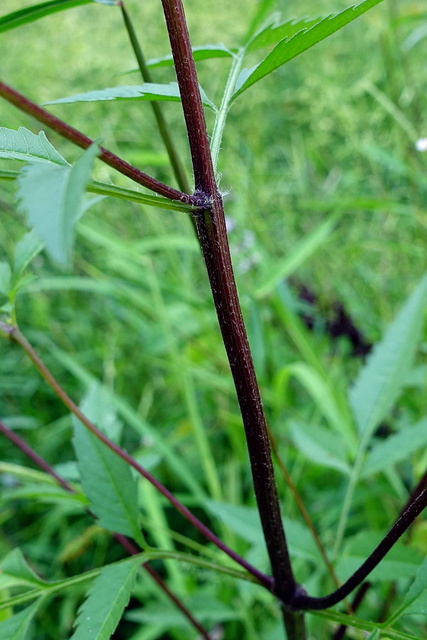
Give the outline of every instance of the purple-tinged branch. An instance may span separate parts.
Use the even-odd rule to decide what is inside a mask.
[[[34,103],[11,87],[0,81],[0,96],[21,110],[47,126],[64,138],[84,149],[88,148],[93,142],[90,138]],[[137,183],[158,194],[171,200],[177,201],[196,206],[201,205],[200,198],[181,192],[161,182],[139,170],[103,147],[100,147],[99,158],[105,163]]]
[[[66,393],[40,358],[32,346],[18,328],[4,323],[0,321],[0,330],[21,347],[34,364],[41,375],[64,405],[101,441],[111,450],[131,466],[143,477],[151,483],[187,521],[191,524],[207,539],[255,577],[263,586],[271,591],[272,585],[272,578],[261,572],[241,557],[224,543],[186,507],[161,483],[126,452],[113,442],[88,419]]]
[[[31,460],[45,472],[56,480],[60,486],[70,493],[75,493],[73,487],[63,478],[23,440],[7,427],[5,423],[0,420],[0,431],[18,448]],[[142,567],[159,586],[162,590],[201,635],[205,640],[210,640],[210,635],[194,617],[182,602],[170,589],[157,572],[147,563],[143,563]],[[139,553],[138,548],[125,536],[121,534],[115,533],[114,537],[130,555],[135,555]]]

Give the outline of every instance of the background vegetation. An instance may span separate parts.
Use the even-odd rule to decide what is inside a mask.
[[[343,397],[363,362],[346,336],[332,337],[330,327],[340,302],[367,344],[377,341],[425,271],[427,157],[414,148],[415,141],[427,134],[427,14],[421,1],[389,0],[330,39],[318,45],[252,89],[251,101],[238,100],[230,113],[219,163],[236,274],[268,419],[280,452],[331,556],[348,478],[341,466],[344,446],[330,427],[345,414]],[[254,500],[239,413],[197,242],[185,214],[144,208],[104,198],[79,223],[73,273],[64,273],[40,255],[33,261],[34,280],[18,299],[18,321],[73,399],[81,400],[95,379],[108,391],[110,418],[123,425],[123,445],[238,549],[261,566],[267,562],[257,531],[252,530]],[[95,4],[74,9],[0,36],[2,78],[39,103],[92,89],[140,82],[119,12]],[[40,484],[24,470],[28,461],[3,440],[1,459],[23,466],[19,471],[3,464],[0,557],[17,545],[43,576],[54,580],[118,558],[121,553],[102,530],[72,504],[55,498],[45,480]],[[21,431],[36,450],[73,480],[72,420],[21,352],[2,340],[0,344],[0,418]],[[224,623],[224,638],[274,638],[277,610],[270,596],[250,585],[167,562],[158,567],[204,621]],[[427,466],[427,452],[421,448],[360,483],[346,524],[346,537],[336,572],[342,580],[389,526]],[[161,180],[172,182],[168,164],[147,103],[103,103],[49,106],[54,113]],[[190,638],[193,633],[145,579],[140,580],[126,620],[114,635],[118,639]],[[186,5],[193,45],[222,42],[231,47],[245,31],[247,15],[257,4],[187,0]],[[400,599],[427,550],[425,521],[418,521],[411,533],[411,549],[398,551],[395,562],[373,578],[376,587],[365,600],[359,616],[374,619],[383,605]],[[290,541],[299,580],[321,595],[327,582],[313,546],[283,478],[279,482],[286,517],[296,522]],[[425,337],[399,403],[375,438],[384,438],[418,422],[425,414]],[[170,532],[176,529],[195,540],[194,533],[146,485],[141,483],[147,536],[156,546],[184,548]],[[169,50],[159,1],[127,1],[148,58],[165,55]],[[41,640],[68,638],[83,591],[77,587],[45,609],[34,636]],[[0,259],[8,258],[25,228],[13,202],[13,188],[0,182]],[[291,1],[274,5],[285,17],[326,14],[346,7],[345,1]],[[198,62],[201,83],[213,101],[219,100],[228,69],[227,60]],[[189,171],[190,167],[180,104],[164,105]],[[6,103],[0,102],[0,126],[42,128]],[[299,434],[317,424],[325,428],[323,455]],[[413,616],[402,619],[401,629],[426,637],[426,620]],[[318,379],[309,384],[300,366],[314,370],[313,353],[326,376],[324,388]],[[49,133],[52,142],[70,162],[79,155],[73,147]],[[331,638],[331,624],[312,619],[315,639]],[[2,15],[33,2],[1,0]],[[153,69],[157,82],[173,81],[173,69]],[[112,171],[97,164],[95,177],[109,181]],[[179,475],[167,460],[172,451],[183,470]],[[114,175],[115,183],[127,186],[125,177]],[[310,331],[302,321],[310,315]]]

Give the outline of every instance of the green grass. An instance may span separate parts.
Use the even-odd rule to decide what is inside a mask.
[[[289,372],[289,364],[302,361],[314,366],[309,354],[315,354],[338,406],[361,365],[344,338],[333,342],[322,329],[334,302],[340,301],[369,341],[377,341],[425,271],[427,156],[414,151],[414,141],[427,133],[425,39],[407,51],[404,40],[422,23],[420,2],[390,0],[252,88],[231,109],[219,163],[228,216],[235,222],[230,237],[236,274],[268,418],[280,450],[327,549],[331,553],[347,481],[343,475],[312,463],[294,447],[290,423],[331,426],[322,407]],[[255,506],[240,417],[198,247],[186,214],[148,209],[107,198],[95,206],[79,224],[73,273],[64,275],[42,255],[35,259],[31,270],[39,277],[18,299],[18,322],[69,394],[80,402],[92,377],[108,388],[124,426],[124,445],[137,456],[152,456],[153,472],[214,527],[238,552],[248,552],[249,542],[203,508],[204,498],[251,507]],[[140,81],[137,75],[122,76],[136,66],[116,9],[94,5],[65,12],[1,37],[2,79],[40,103],[87,90]],[[1,555],[17,545],[44,576],[53,580],[117,559],[118,551],[102,532],[86,529],[92,521],[59,504],[37,504],[13,494],[15,489],[5,489],[0,542]],[[71,419],[18,350],[3,341],[0,345],[0,417],[17,425],[32,445],[54,465],[72,460]],[[147,104],[106,103],[51,106],[51,111],[160,179],[174,183]],[[225,638],[280,638],[277,609],[270,596],[251,585],[182,566],[182,573],[168,563],[163,572],[188,600],[211,598],[240,612],[240,618],[225,622]],[[391,523],[427,464],[425,452],[419,451],[387,472],[359,482],[347,525],[345,546],[361,531],[383,532]],[[317,293],[317,331],[310,332],[282,315],[276,294],[256,297],[269,274],[304,238],[333,215],[337,223],[329,237],[290,275]],[[194,45],[222,42],[230,47],[245,30],[245,19],[256,4],[189,0],[186,6]],[[139,580],[132,604],[150,603],[153,618],[139,628],[128,621],[118,628],[117,639],[191,638],[192,631],[175,624],[157,634],[155,622],[168,607],[145,577]],[[128,0],[147,58],[166,54],[168,47],[159,2]],[[157,529],[147,532],[153,544],[184,549],[171,530],[201,542],[156,495],[140,487],[148,502],[142,517],[157,523]],[[70,636],[72,620],[84,591],[77,589],[60,599],[58,610],[50,603],[38,620],[37,640],[61,640]],[[424,370],[407,389],[387,422],[394,431],[418,421],[425,413]],[[0,182],[0,260],[9,255],[24,226],[14,207],[11,187]],[[221,60],[199,63],[201,84],[214,101],[219,101],[229,62]],[[314,595],[332,590],[323,568],[298,555],[295,565],[298,577]],[[285,16],[318,15],[346,7],[346,2],[307,2],[287,2]],[[360,619],[374,619],[392,584],[379,580],[359,612]],[[189,161],[179,103],[164,105],[188,169]],[[38,125],[12,107],[0,101],[0,124],[14,129],[21,125],[37,131]],[[427,633],[425,620],[404,618],[396,627],[421,638]],[[278,470],[280,491],[287,518],[301,518]],[[331,638],[331,624],[314,616],[310,620],[312,639]],[[413,545],[420,558],[426,554],[425,521],[414,526]],[[98,163],[94,177],[129,187],[129,182]],[[50,141],[71,161],[80,153],[50,133]],[[2,442],[2,459],[27,465],[17,450]],[[2,0],[1,15],[33,2]],[[259,545],[249,550],[257,567],[266,562]],[[395,583],[398,604],[409,584],[402,578]],[[425,369],[426,334],[415,361]],[[173,70],[158,70],[156,81],[172,81]]]

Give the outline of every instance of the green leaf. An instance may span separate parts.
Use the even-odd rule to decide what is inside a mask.
[[[426,615],[427,611],[427,558],[425,558],[418,571],[414,581],[407,592],[401,605],[395,613],[391,616],[390,623],[394,622],[403,615],[418,614]]]
[[[260,63],[251,69],[244,69],[238,78],[233,96],[233,100],[245,90],[287,62],[334,33],[382,1],[383,0],[365,0],[358,5],[353,5],[338,14],[332,14],[318,21],[310,27],[303,29],[291,37],[282,39],[266,58]]]
[[[93,0],[53,0],[35,5],[10,13],[0,18],[0,33],[8,30],[13,29],[32,22],[54,13],[75,7],[91,3]]]
[[[195,210],[192,205],[170,200],[161,196],[155,195],[145,194],[135,190],[117,186],[116,185],[95,180],[93,180],[88,183],[86,188],[87,192],[97,194],[106,197],[112,197],[126,200],[149,206],[152,206],[168,210],[173,210],[185,212],[191,212]],[[19,172],[10,170],[0,170],[0,180],[11,181],[16,181],[19,177]]]
[[[333,230],[337,218],[334,216],[324,222],[320,225],[311,233],[300,241],[292,251],[282,259],[275,262],[268,270],[267,276],[257,289],[255,293],[256,297],[261,298],[266,296],[273,292],[279,282],[287,278],[307,260],[320,246],[326,242]]]
[[[246,46],[246,51],[253,51],[265,47],[274,45],[280,41],[285,39],[289,39],[299,32],[307,30],[323,19],[321,18],[310,19],[306,18],[296,20],[292,19],[284,21],[280,21],[280,14],[277,13],[272,15],[253,37],[249,40]]]
[[[379,629],[374,629],[369,635],[366,639],[367,640],[379,640],[380,636],[380,632]]]
[[[26,166],[21,172],[17,182],[18,190],[19,209],[26,214],[28,224],[43,242],[50,257],[62,267],[68,268],[71,262],[74,239],[74,225],[81,214],[87,207],[88,202],[84,200],[85,189],[89,180],[94,160],[99,151],[96,144],[88,148],[81,156],[73,167],[31,163]]]
[[[43,599],[40,599],[17,614],[1,622],[0,623],[0,640],[25,640],[27,637],[29,627],[31,622],[39,607],[42,603]]]
[[[291,422],[290,429],[295,445],[301,453],[314,463],[321,466],[334,469],[345,474],[350,474],[350,467],[344,459],[337,454],[346,452],[346,444],[339,434],[327,430],[318,426],[302,425]]]
[[[28,162],[36,162],[51,163],[67,167],[70,165],[67,162],[56,150],[48,140],[44,132],[40,131],[38,135],[34,134],[23,127],[19,127],[18,131],[0,127],[0,158],[15,159]]]
[[[13,269],[14,285],[22,274],[25,269],[31,261],[43,248],[43,244],[34,231],[25,234],[18,242],[15,247]]]
[[[107,529],[133,538],[142,546],[146,546],[140,530],[137,491],[137,485],[128,465],[87,429],[81,423],[74,415],[73,420],[75,436],[73,442],[76,452],[81,479],[83,488],[89,500],[92,511],[98,517],[100,525]],[[89,404],[85,401],[82,405],[82,411],[90,418],[96,419],[97,415],[93,415]],[[99,428],[103,428],[103,424],[99,424]]]
[[[133,587],[137,570],[140,560],[120,563],[104,567],[99,575],[94,581],[88,592],[86,600],[79,609],[76,625],[76,631],[72,636],[71,640],[108,640],[114,632],[129,601]]]
[[[175,81],[168,84],[145,83],[142,85],[126,85],[91,91],[81,94],[77,94],[45,103],[49,105],[56,104],[71,104],[79,102],[93,102],[118,100],[166,101],[181,102],[179,87]],[[203,104],[215,110],[215,107],[207,97],[203,90],[201,90]]]
[[[94,2],[105,5],[110,6],[116,6],[118,5],[120,0],[93,0]]]
[[[89,387],[82,404],[82,410],[85,415],[90,416],[91,421],[100,426],[105,434],[114,442],[119,443],[122,432],[122,423],[118,418],[116,410],[110,399],[110,392],[98,382],[94,380]]]
[[[47,583],[38,577],[28,564],[19,548],[17,548],[10,552],[0,563],[0,589],[4,589],[17,586],[36,587],[47,584]]]
[[[228,620],[242,619],[243,612],[230,604],[225,604],[217,599],[214,585],[210,585],[203,587],[199,587],[194,595],[185,601],[187,608],[191,611],[197,612],[197,619],[212,624],[217,623],[221,623]],[[143,608],[134,609],[126,614],[126,619],[139,624],[149,625],[158,624],[163,624],[166,630],[176,626],[180,627],[189,628],[188,621],[177,608],[167,601],[145,603]]]
[[[11,270],[9,264],[5,262],[0,262],[0,294],[3,294],[8,297],[12,287],[11,281],[12,283],[12,279]]]
[[[270,23],[273,17],[272,16],[266,20],[266,18],[276,0],[262,0],[257,4],[255,13],[250,22],[248,28],[242,41],[245,47],[246,47],[256,33],[263,29],[263,23]],[[261,24],[261,30],[259,28]]]
[[[207,499],[204,504],[213,515],[226,524],[238,535],[252,545],[261,546],[265,545],[258,509],[244,506],[221,503]],[[295,556],[302,557],[317,562],[319,559],[319,553],[309,531],[302,525],[298,522],[284,517],[283,521],[290,549]]]
[[[384,470],[408,457],[414,452],[427,444],[427,418],[425,418],[414,426],[402,428],[399,432],[394,435],[389,436],[386,440],[374,445],[368,454],[361,473],[361,477],[368,477],[373,474]]]
[[[404,306],[386,332],[380,343],[376,344],[350,392],[350,401],[359,431],[367,439],[385,417],[395,402],[403,386],[411,364],[420,335],[427,298],[427,273],[406,302]]]
[[[418,553],[399,542],[397,542],[382,561],[369,575],[369,581],[395,581],[397,576],[400,578],[413,578],[416,574],[420,565],[421,559]],[[381,532],[375,532],[363,531],[351,539],[347,544],[342,555],[336,565],[337,576],[343,581],[347,579],[367,558],[381,541],[385,535]]]
[[[298,362],[288,366],[291,374],[296,377],[313,399],[318,409],[327,420],[334,431],[343,437],[343,439],[349,452],[352,451],[353,429],[340,405],[334,392],[333,386],[313,367],[303,362]]]
[[[221,42],[217,44],[207,45],[192,48],[193,57],[196,62],[214,58],[231,57],[233,56],[233,51],[224,46]],[[147,65],[151,68],[173,66],[174,64],[173,56],[170,54],[164,57],[152,58],[147,61]],[[139,69],[134,70],[139,72]]]

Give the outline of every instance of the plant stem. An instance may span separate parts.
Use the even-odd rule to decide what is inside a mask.
[[[0,82],[0,96],[21,110],[47,126],[63,137],[84,149],[88,148],[93,143],[91,139],[25,97],[10,86]],[[144,187],[169,199],[193,205],[201,205],[200,198],[195,197],[176,190],[137,169],[103,147],[100,147],[99,158],[105,163]]]
[[[217,166],[220,149],[227,116],[230,106],[231,98],[233,94],[236,82],[241,69],[245,51],[242,47],[237,54],[233,54],[233,62],[226,84],[221,104],[217,113],[211,139],[211,150],[212,160],[215,172],[217,171]]]
[[[272,590],[272,578],[259,571],[226,545],[187,508],[161,483],[151,474],[134,460],[131,456],[112,441],[88,419],[66,393],[43,362],[29,342],[17,327],[0,322],[0,331],[11,340],[20,345],[36,367],[41,375],[61,401],[80,421],[90,431],[111,450],[131,466],[143,477],[151,483],[170,503],[180,513],[206,538],[246,570],[257,578],[259,582],[269,590]]]
[[[328,608],[338,603],[365,580],[366,578],[381,561],[394,545],[397,541],[427,506],[427,489],[424,489],[409,505],[402,513],[390,530],[373,552],[367,559],[339,589],[326,596],[317,598],[309,596],[302,592],[298,593],[292,603],[293,606],[302,609],[309,609],[316,610]]]
[[[196,193],[201,193],[211,204],[196,216],[197,230],[207,269],[218,318],[236,389],[245,429],[257,502],[274,577],[274,593],[286,604],[293,598],[296,588],[282,522],[266,422],[235,283],[228,243],[222,200],[216,183],[198,82],[187,25],[181,0],[162,0],[182,101],[193,165]],[[284,612],[289,640],[304,640],[305,634],[301,614],[285,607]]]
[[[177,150],[170,133],[161,105],[158,102],[152,101],[150,103],[156,120],[158,129],[168,154],[175,178],[180,190],[189,194],[191,190],[184,168]],[[150,83],[153,81],[150,72],[148,68],[132,22],[123,0],[120,0],[119,4],[132,47],[144,82]]]
[[[0,431],[33,462],[49,475],[55,479],[60,486],[70,493],[74,493],[73,487],[63,478],[21,438],[6,426],[4,422],[0,420]],[[161,589],[201,635],[206,640],[210,638],[209,634],[195,618],[179,598],[175,595],[157,572],[147,562],[142,565],[145,570],[159,586]],[[114,537],[128,552],[131,555],[136,555],[140,551],[124,535],[115,533]]]

